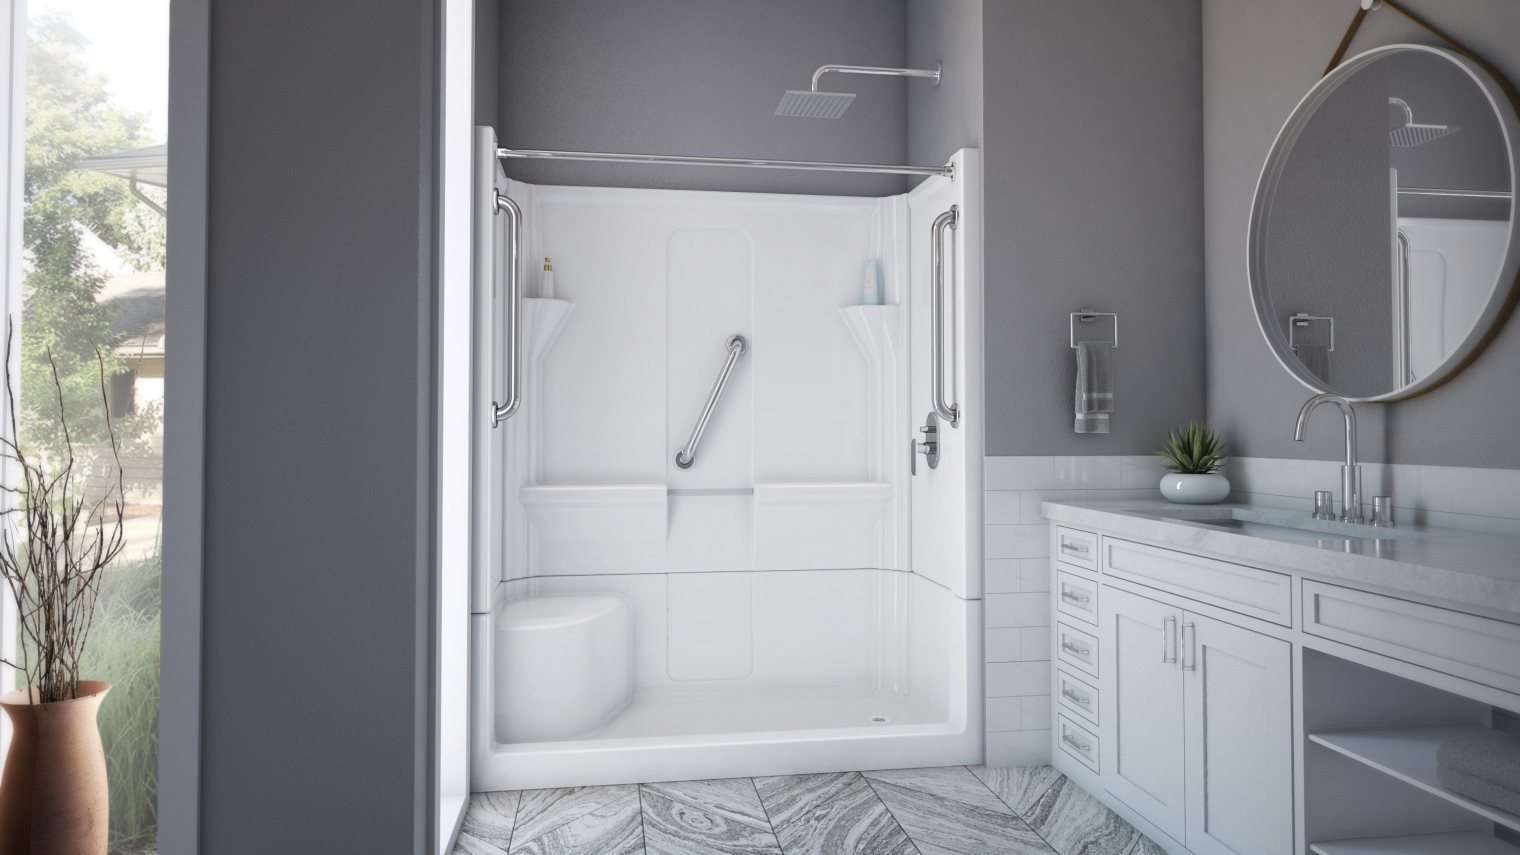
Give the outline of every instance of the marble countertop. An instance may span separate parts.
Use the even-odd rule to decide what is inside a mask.
[[[1421,599],[1430,598],[1520,616],[1520,538],[1480,532],[1415,525],[1387,529],[1314,521],[1296,513],[1235,503],[1206,506],[1177,505],[1161,499],[1123,501],[1042,503],[1045,517],[1064,524],[1139,538],[1177,548],[1292,569],[1319,577],[1388,589]],[[1210,525],[1199,520],[1242,517],[1239,529]],[[1298,531],[1282,531],[1280,524],[1289,524]]]

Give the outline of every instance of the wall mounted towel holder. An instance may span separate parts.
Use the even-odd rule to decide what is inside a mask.
[[[1100,312],[1085,309],[1070,313],[1070,345],[1074,350],[1078,345],[1075,336],[1076,324],[1079,320],[1083,323],[1091,323],[1098,317],[1106,316],[1114,319],[1113,327],[1114,331],[1111,346],[1116,349],[1118,345],[1118,317],[1116,313]]]
[[[1329,342],[1328,351],[1332,353],[1335,349],[1334,344],[1334,317],[1311,316],[1306,313],[1297,313],[1288,317],[1289,323],[1289,346],[1290,350],[1294,348],[1293,334],[1295,328],[1303,328],[1308,326],[1310,322],[1322,321],[1329,323]]]

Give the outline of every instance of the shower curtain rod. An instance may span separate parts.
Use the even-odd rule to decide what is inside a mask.
[[[939,167],[750,159],[611,153],[511,149],[499,148],[496,155],[500,158],[550,159],[701,166],[715,166],[895,174],[954,177],[953,165],[949,164]]]

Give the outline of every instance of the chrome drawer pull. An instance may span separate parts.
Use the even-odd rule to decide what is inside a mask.
[[[1075,702],[1084,706],[1087,706],[1091,703],[1089,698],[1083,698],[1077,695],[1068,688],[1063,687],[1062,692],[1063,696]]]
[[[1173,664],[1177,662],[1175,651],[1176,647],[1175,643],[1176,621],[1175,616],[1166,616],[1163,623],[1163,663]]]
[[[1089,552],[1089,548],[1084,546],[1079,547],[1068,543],[1063,542],[1060,547],[1066,551],[1077,553],[1085,553]]]
[[[1069,600],[1080,603],[1088,603],[1090,598],[1072,593],[1069,591],[1063,590],[1061,594],[1062,597]]]
[[[1068,641],[1063,640],[1062,644],[1062,648],[1078,655],[1085,656],[1090,654],[1090,649],[1080,648]]]
[[[1072,746],[1085,754],[1090,751],[1090,745],[1081,743],[1076,740],[1069,734],[1063,734],[1062,738],[1064,742]]]
[[[1183,624],[1182,641],[1182,671],[1195,671],[1197,662],[1195,649],[1196,631],[1194,622],[1187,622]]]

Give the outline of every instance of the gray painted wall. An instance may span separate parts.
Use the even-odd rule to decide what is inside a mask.
[[[632,4],[600,0],[504,0],[501,9],[500,139],[506,147],[895,164],[906,163],[905,86],[933,87],[930,81],[834,74],[824,76],[820,89],[859,94],[842,118],[834,120],[774,116],[785,90],[808,90],[815,68],[830,63],[902,67],[906,48],[904,0],[768,0],[764,2],[713,2],[709,0],[649,0]],[[531,183],[876,196],[902,193],[907,184],[901,176],[618,164],[507,161],[508,175]]]
[[[1279,367],[1258,330],[1248,297],[1245,249],[1250,206],[1260,168],[1282,122],[1319,77],[1351,17],[1354,5],[1311,0],[1203,0],[1206,268],[1208,323],[1208,396],[1210,419],[1227,434],[1236,452],[1257,457],[1335,459],[1342,454],[1340,425],[1326,412],[1311,428],[1305,444],[1292,441],[1292,424],[1299,408],[1311,393]],[[1416,399],[1387,405],[1358,405],[1361,451],[1366,460],[1411,464],[1520,468],[1520,450],[1512,426],[1520,421],[1520,397],[1512,394],[1520,361],[1520,325],[1511,320],[1481,357],[1453,381]],[[1507,0],[1409,0],[1405,5],[1501,69],[1513,81],[1520,81],[1520,7]],[[1370,13],[1351,47],[1351,55],[1384,43],[1438,43],[1389,8]]]
[[[475,0],[475,94],[475,124],[495,127],[498,123],[500,68],[500,22],[501,0]]]
[[[202,853],[347,852],[417,852],[426,839],[430,455],[434,189],[434,4],[428,0],[212,0],[210,50],[210,168],[201,807]]]
[[[988,419],[987,455],[1135,455],[1155,450],[1167,429],[1204,416],[1200,12],[1198,0],[1072,0],[1060,4],[1027,0],[986,0],[984,25],[985,261]],[[1068,340],[1068,314],[1084,307],[1120,314],[1120,347],[1114,353],[1115,410],[1109,435],[1078,435],[1073,432],[1075,357]]]
[[[906,144],[909,162],[917,164],[943,164],[960,148],[981,148],[983,133],[983,0],[907,0],[907,61],[910,67],[930,68],[942,63],[942,79],[938,86],[909,86],[907,90]]]

